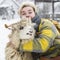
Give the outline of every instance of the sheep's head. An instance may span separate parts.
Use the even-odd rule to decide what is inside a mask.
[[[20,31],[19,36],[20,34],[20,39],[33,39],[35,35],[35,31],[34,27],[35,23],[32,23],[30,19],[25,19],[24,22],[22,20],[20,27]]]

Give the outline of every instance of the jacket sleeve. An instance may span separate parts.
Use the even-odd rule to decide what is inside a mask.
[[[39,26],[39,37],[37,38],[32,39],[34,40],[29,40],[28,42],[23,44],[21,50],[24,51],[33,52],[37,52],[42,53],[47,51],[53,44],[53,42],[56,36],[57,36],[56,31],[56,29],[54,25],[52,25],[54,24],[47,20],[45,21],[41,21],[40,25]]]

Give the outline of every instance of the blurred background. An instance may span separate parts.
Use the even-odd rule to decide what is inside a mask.
[[[60,21],[60,0],[1,0],[0,3],[0,19],[4,20],[8,20],[12,19],[19,18],[19,17],[17,13],[18,11],[18,7],[19,9],[20,5],[22,2],[31,1],[35,3],[39,11],[39,14],[41,18],[48,18],[53,19],[59,21]]]
[[[11,31],[5,28],[4,25],[5,24],[11,24],[16,22],[20,20],[20,16],[17,14],[19,13],[17,13],[21,3],[23,2],[30,1],[36,4],[36,5],[38,9],[39,16],[42,18],[46,18],[56,20],[59,22],[60,22],[60,0],[0,0],[0,60],[5,60],[5,49],[6,45],[9,40],[8,36],[11,32]]]

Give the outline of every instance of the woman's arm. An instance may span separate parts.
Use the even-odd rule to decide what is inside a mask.
[[[47,20],[42,22],[41,22],[39,26],[39,30],[40,34],[39,33],[39,38],[35,38],[34,40],[30,40],[26,43],[23,44],[21,50],[24,51],[37,52],[41,52],[39,53],[46,52],[53,44],[53,42],[55,38],[57,35],[55,29],[56,29],[54,25],[52,25],[54,24]]]

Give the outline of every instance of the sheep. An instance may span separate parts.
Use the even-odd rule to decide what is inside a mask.
[[[6,60],[33,60],[32,56],[30,52],[24,52],[24,53],[17,50],[20,49],[20,45],[25,43],[32,39],[33,40],[35,35],[35,31],[34,27],[35,23],[33,23],[32,24],[31,19],[24,18],[26,19],[23,19],[19,22],[9,25],[9,26],[5,24],[5,27],[9,29],[10,31],[11,29],[11,34],[9,34],[9,38],[10,40],[7,44],[6,48],[5,49]]]

